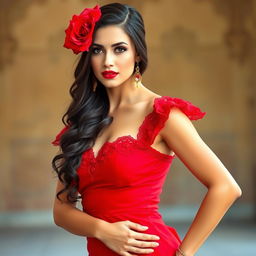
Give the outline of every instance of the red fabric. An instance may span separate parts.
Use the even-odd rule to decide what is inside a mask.
[[[59,146],[60,144],[60,140],[62,135],[68,130],[69,126],[64,126],[61,130],[56,136],[55,140],[51,142],[54,146]]]
[[[177,107],[183,111],[191,120],[196,120],[202,118],[206,113],[201,110],[190,102],[179,98],[175,98],[168,96],[163,96],[155,98],[152,112],[147,115],[141,125],[138,131],[137,138],[127,135],[119,137],[114,142],[107,142],[103,144],[96,157],[95,157],[92,147],[83,154],[81,163],[77,171],[80,181],[78,190],[82,197],[83,210],[87,213],[95,217],[100,218],[112,223],[117,221],[128,220],[150,227],[144,233],[160,235],[159,246],[155,248],[153,253],[147,254],[139,254],[142,256],[150,255],[159,256],[174,256],[176,250],[180,244],[181,240],[175,228],[165,224],[158,210],[162,188],[172,162],[175,156],[168,155],[160,152],[151,146],[155,137],[164,126],[164,124],[168,118],[172,107]],[[90,256],[116,256],[118,255],[107,247],[99,240],[95,238],[87,237],[87,248]],[[57,142],[64,130],[62,130],[56,137],[54,145],[58,144]]]
[[[100,18],[101,16],[101,11],[99,5],[97,5],[93,8],[86,8],[79,14],[81,15],[73,15],[72,19],[71,19],[68,27],[65,31],[66,35],[64,45],[62,45],[66,48],[71,49],[75,54],[77,54],[84,51],[89,51],[90,46],[92,42],[92,38],[94,30],[95,24]]]

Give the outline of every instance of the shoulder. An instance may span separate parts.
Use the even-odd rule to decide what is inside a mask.
[[[183,133],[194,132],[195,130],[191,121],[201,119],[205,116],[206,112],[203,112],[199,107],[195,105],[191,102],[187,100],[176,97],[164,96],[160,98],[156,99],[155,108],[156,112],[163,116],[165,123],[163,128],[160,133],[161,137],[164,139],[170,139],[170,137],[180,136],[182,132]]]
[[[155,97],[154,107],[155,111],[159,114],[164,116],[168,118],[172,116],[173,115],[178,115],[182,116],[186,115],[190,120],[195,120],[203,118],[207,112],[203,112],[199,107],[195,105],[191,102],[187,100],[176,97],[166,96],[161,96],[156,98]],[[170,112],[172,112],[172,115],[170,115]]]

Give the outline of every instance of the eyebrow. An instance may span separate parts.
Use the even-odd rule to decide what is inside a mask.
[[[123,42],[119,42],[114,44],[110,45],[113,47],[114,47],[121,44],[124,44],[129,45],[127,43]],[[94,43],[93,45],[102,47],[104,45]]]

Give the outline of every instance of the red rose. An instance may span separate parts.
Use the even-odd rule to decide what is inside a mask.
[[[75,15],[73,15],[72,20],[71,19],[68,27],[65,31],[66,35],[64,46],[65,48],[72,49],[75,54],[78,54],[79,52],[88,51],[90,46],[92,42],[92,37],[95,24],[100,18],[101,16],[101,12],[98,4],[93,8],[85,8],[81,13],[79,16]]]

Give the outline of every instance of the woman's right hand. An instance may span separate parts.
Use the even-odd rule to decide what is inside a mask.
[[[137,223],[127,220],[125,221],[121,221],[112,223],[106,222],[101,226],[101,230],[98,234],[97,238],[102,242],[109,248],[120,255],[125,256],[136,256],[136,254],[129,254],[132,253],[144,254],[151,253],[154,251],[151,247],[155,248],[159,245],[152,241],[139,241],[142,240],[157,240],[161,239],[158,236],[134,231],[133,230],[141,231],[145,231],[147,229],[143,229],[143,226]]]

